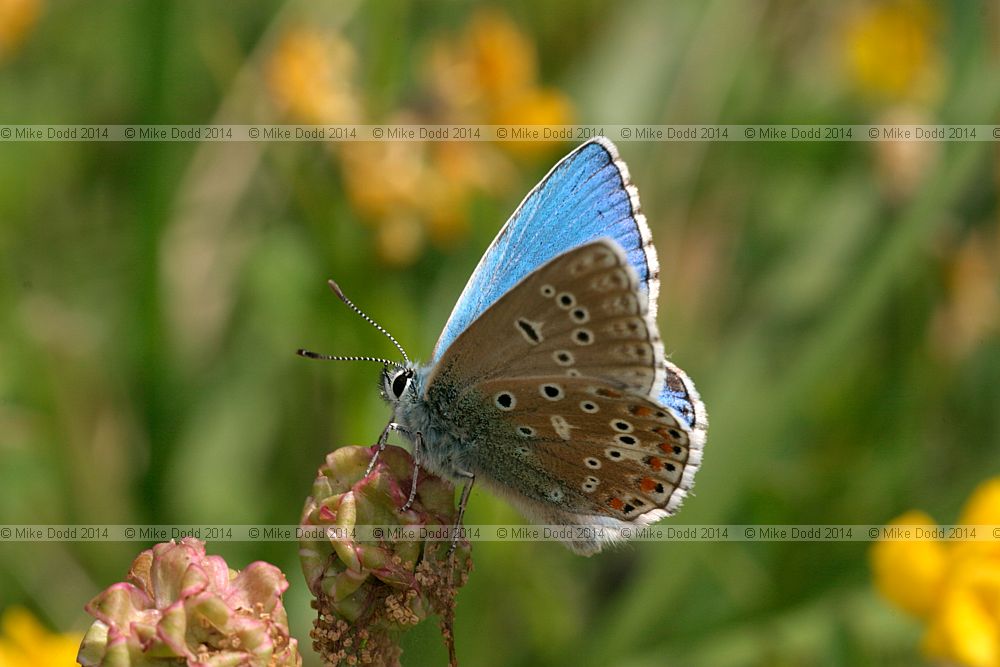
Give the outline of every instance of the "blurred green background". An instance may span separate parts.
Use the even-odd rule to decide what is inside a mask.
[[[416,357],[426,359],[452,306],[483,250],[524,194],[572,144],[150,143],[0,143],[0,523],[294,523],[325,452],[340,445],[373,443],[389,414],[376,393],[377,365],[312,363],[293,355],[298,346],[342,354],[394,355],[390,344],[335,300],[324,284],[331,276]],[[668,352],[694,378],[712,416],[707,452],[695,493],[673,523],[880,523],[914,506],[951,523],[971,490],[1000,467],[1000,247],[997,143],[959,143],[620,143],[654,234],[663,269],[660,324]],[[548,123],[1000,123],[1000,14],[995,3],[851,2],[513,2],[500,7],[467,2],[205,3],[0,0],[0,118],[4,123],[501,122]],[[472,579],[459,595],[456,628],[459,657],[466,665],[911,665],[919,661],[920,626],[881,600],[872,587],[866,543],[641,543],[588,559],[546,543],[476,543]],[[55,632],[82,632],[89,624],[81,606],[123,576],[140,545],[133,543],[41,543],[0,545],[0,608],[23,605]],[[285,602],[308,664],[317,664],[307,641],[312,615],[293,543],[210,543],[235,568],[261,558],[282,567],[292,583]],[[405,637],[404,664],[441,664],[445,659],[436,624],[427,622]],[[519,522],[512,508],[479,489],[469,502],[468,523]]]

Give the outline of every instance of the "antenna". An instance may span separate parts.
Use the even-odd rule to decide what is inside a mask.
[[[404,349],[392,335],[385,329],[362,311],[349,300],[337,284],[332,280],[328,280],[328,284],[337,297],[342,301],[357,314],[388,338],[401,353],[406,363],[409,364],[410,360]],[[352,357],[351,360],[360,360],[383,361],[384,360],[367,357]],[[395,362],[386,362],[398,366],[400,365]]]
[[[403,367],[397,362],[381,358],[362,356],[339,356],[322,354],[303,349],[297,349],[296,354],[303,357],[320,360],[345,361],[368,361],[381,363],[387,366]]]

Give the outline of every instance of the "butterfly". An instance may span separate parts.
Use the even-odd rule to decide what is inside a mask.
[[[389,432],[398,431],[411,442],[417,466],[464,486],[459,507],[459,523],[474,482],[480,481],[537,523],[597,527],[601,530],[576,531],[566,546],[588,556],[628,534],[624,529],[646,525],[673,514],[691,488],[702,458],[707,428],[706,410],[690,378],[666,358],[656,322],[659,267],[650,232],[626,166],[612,142],[600,136],[581,145],[557,163],[519,205],[482,257],[455,305],[428,363],[413,363],[394,337],[351,303],[335,283],[329,283],[341,299],[386,335],[403,355],[403,362],[370,357],[336,357],[299,350],[303,356],[328,359],[361,359],[382,362],[381,391],[394,413],[378,442],[384,448]]]

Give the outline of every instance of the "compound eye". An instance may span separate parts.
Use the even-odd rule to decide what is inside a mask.
[[[404,371],[399,373],[393,378],[391,388],[394,395],[397,399],[401,397],[405,390],[409,382],[411,376],[409,372]]]

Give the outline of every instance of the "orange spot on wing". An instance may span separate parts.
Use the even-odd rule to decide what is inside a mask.
[[[622,397],[623,395],[616,391],[609,389],[601,388],[596,391],[597,395],[604,397],[617,399]]]
[[[658,446],[663,452],[669,454],[673,452],[673,445],[669,442],[661,442]]]
[[[633,415],[641,417],[647,417],[652,415],[654,411],[650,408],[645,406],[632,406],[630,411]]]
[[[650,467],[655,471],[659,471],[663,468],[663,464],[660,458],[654,456],[650,456],[647,461]]]
[[[646,477],[641,480],[640,486],[641,490],[647,493],[651,492],[655,489],[657,485],[656,481],[649,477]]]
[[[624,507],[624,503],[621,499],[617,498],[611,498],[608,502],[609,506],[616,510],[621,511]]]

